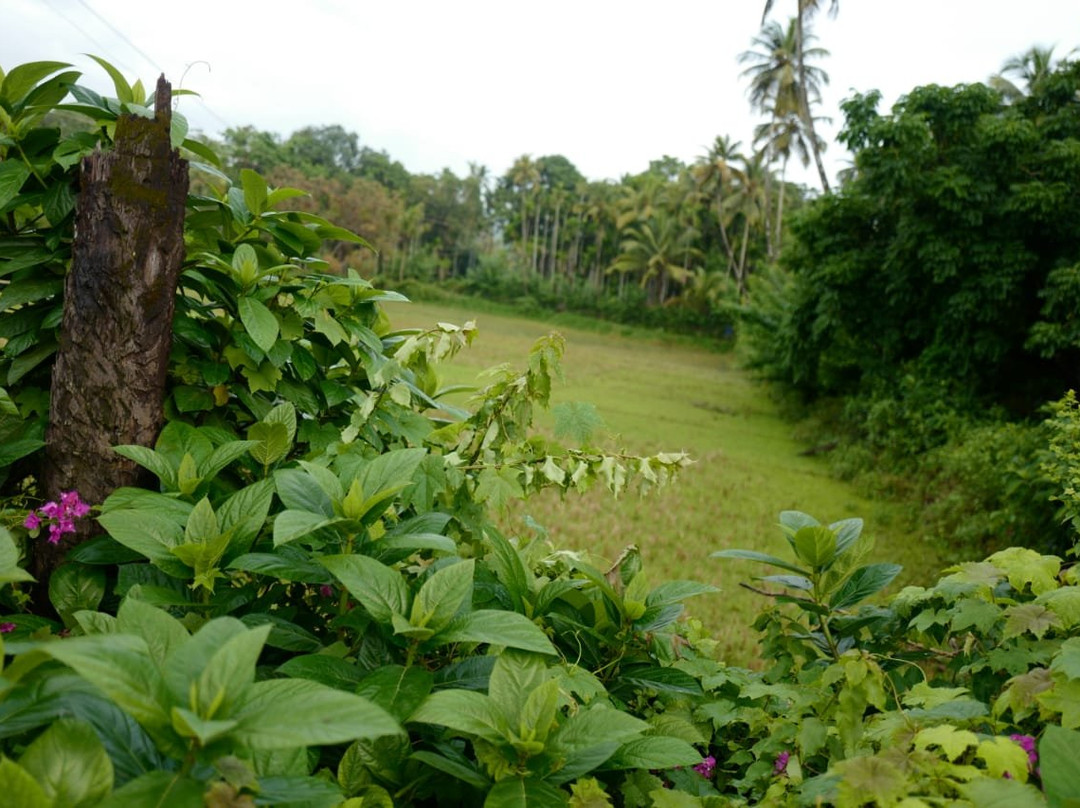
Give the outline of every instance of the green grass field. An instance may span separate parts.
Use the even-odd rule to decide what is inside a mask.
[[[648,576],[653,585],[669,579],[693,579],[718,585],[722,592],[689,601],[689,609],[719,641],[724,658],[735,664],[756,665],[754,633],[750,626],[764,599],[738,585],[755,575],[768,574],[762,565],[708,558],[711,551],[726,548],[745,548],[790,557],[776,523],[780,510],[803,510],[826,522],[859,515],[876,541],[875,560],[902,563],[906,569],[890,591],[906,583],[929,581],[943,561],[935,548],[906,534],[898,510],[886,504],[871,502],[855,494],[850,487],[830,477],[822,459],[799,455],[804,447],[792,438],[793,426],[780,417],[766,390],[738,368],[734,355],[697,348],[687,342],[645,338],[616,327],[586,330],[558,327],[568,342],[564,362],[565,382],[553,388],[552,402],[585,401],[595,404],[611,435],[610,446],[641,454],[687,450],[696,461],[672,487],[641,497],[631,492],[615,501],[606,491],[593,490],[582,496],[541,495],[521,504],[507,516],[507,530],[528,534],[523,517],[527,514],[546,528],[555,546],[592,553],[599,564],[615,558],[628,543],[640,547]],[[552,325],[511,316],[472,313],[467,307],[415,304],[387,306],[393,326],[400,328],[476,319],[480,332],[473,346],[440,371],[444,383],[475,383],[478,372],[501,363],[522,366],[534,340],[554,329]]]

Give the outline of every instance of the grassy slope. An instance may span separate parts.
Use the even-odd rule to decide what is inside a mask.
[[[552,542],[560,548],[587,551],[609,561],[631,542],[641,548],[647,574],[654,585],[677,577],[706,581],[721,587],[722,593],[690,600],[689,609],[716,636],[727,659],[736,664],[753,664],[754,638],[750,625],[763,599],[737,585],[753,575],[767,574],[761,565],[707,558],[710,551],[737,546],[785,556],[790,555],[776,525],[778,513],[786,508],[807,511],[825,522],[860,515],[877,543],[874,560],[901,562],[906,570],[899,582],[928,580],[942,561],[933,547],[907,538],[897,513],[888,506],[860,498],[847,486],[829,477],[823,461],[804,455],[765,392],[738,369],[732,355],[619,334],[617,327],[604,333],[559,327],[568,342],[564,360],[565,382],[553,389],[553,401],[587,401],[595,404],[613,436],[611,445],[637,453],[686,450],[697,460],[672,488],[642,498],[632,493],[617,501],[597,489],[579,497],[540,496],[513,510],[508,530],[525,532],[521,517],[526,513],[548,529]],[[535,339],[553,329],[549,324],[494,314],[475,315],[466,308],[411,304],[387,307],[394,327],[424,326],[439,321],[477,320],[480,332],[474,346],[441,371],[445,383],[472,383],[481,370],[505,362],[520,366]]]

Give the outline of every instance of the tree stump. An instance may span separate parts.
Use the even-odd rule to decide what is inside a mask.
[[[163,404],[168,358],[171,346],[175,293],[184,256],[183,225],[189,180],[187,163],[171,145],[171,88],[162,75],[157,84],[154,119],[123,115],[117,122],[112,152],[97,151],[82,162],[72,266],[65,282],[64,311],[52,380],[43,487],[48,499],[58,500],[61,492],[77,490],[84,501],[98,505],[117,487],[136,484],[142,476],[138,466],[112,451],[112,446],[122,444],[152,445],[164,422]],[[93,526],[84,525],[77,534],[65,536],[58,546],[41,539],[34,543],[31,570],[39,582],[34,606],[48,608],[38,595],[47,591],[48,577],[71,547],[91,535]]]

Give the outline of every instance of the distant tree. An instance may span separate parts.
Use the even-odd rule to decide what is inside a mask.
[[[823,191],[829,193],[830,187],[821,157],[820,141],[817,135],[810,103],[809,73],[806,65],[805,52],[808,20],[821,8],[822,0],[796,0],[796,37],[795,41],[798,81],[801,88],[799,113],[807,130]],[[774,0],[765,0],[762,19],[763,25],[774,4]],[[830,0],[829,13],[834,16],[838,11],[839,0]]]
[[[1053,71],[1056,61],[1053,56],[1054,47],[1041,47],[1036,45],[1024,52],[1007,60],[1002,66],[1000,72],[992,76],[989,81],[990,86],[1002,93],[1007,101],[1014,102],[1026,96],[1030,90],[1043,80]],[[1065,58],[1076,52],[1074,48]],[[1022,82],[1019,86],[1012,79]]]
[[[814,395],[846,393],[875,384],[891,384],[903,373],[941,381],[982,400],[1025,414],[1080,384],[1080,208],[1080,64],[1064,63],[1033,84],[1027,97],[1009,105],[987,85],[924,86],[907,93],[888,115],[876,112],[877,95],[857,96],[844,104],[847,121],[840,138],[855,154],[856,173],[840,195],[817,198],[793,221],[783,264],[793,273],[775,343],[763,356],[773,356],[776,375]]]
[[[308,166],[329,171],[351,172],[359,168],[361,156],[357,134],[346,131],[340,124],[317,127],[308,127],[295,131],[282,146],[290,163],[298,167]]]
[[[287,162],[279,136],[269,132],[258,130],[250,125],[236,128],[227,128],[224,133],[222,154],[226,170],[236,177],[240,169],[247,168],[263,174],[275,166]]]

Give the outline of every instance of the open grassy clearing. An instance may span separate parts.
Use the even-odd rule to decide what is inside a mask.
[[[531,535],[523,519],[526,514],[545,527],[555,546],[592,553],[600,566],[616,557],[628,543],[641,548],[647,574],[654,585],[666,579],[686,578],[714,583],[723,591],[689,601],[689,609],[719,641],[725,658],[736,664],[754,664],[755,639],[750,624],[763,604],[761,597],[738,586],[752,575],[766,574],[760,565],[708,558],[710,551],[737,546],[790,557],[776,524],[780,510],[804,510],[825,522],[860,515],[877,543],[874,560],[901,562],[906,570],[890,591],[907,582],[928,582],[943,561],[936,548],[906,533],[898,509],[866,500],[829,475],[822,460],[798,455],[804,447],[793,440],[791,424],[782,420],[766,392],[737,367],[733,355],[618,334],[558,328],[567,339],[564,382],[553,389],[552,401],[589,401],[597,407],[612,435],[609,447],[640,453],[686,450],[697,460],[671,488],[643,497],[631,492],[615,501],[605,490],[593,490],[580,497],[539,496],[513,509],[507,517],[510,533]],[[441,370],[444,383],[475,383],[478,372],[504,362],[521,366],[534,340],[552,330],[549,324],[508,316],[471,313],[468,308],[425,304],[388,306],[395,327],[427,326],[437,321],[477,320],[480,334],[472,347]]]

